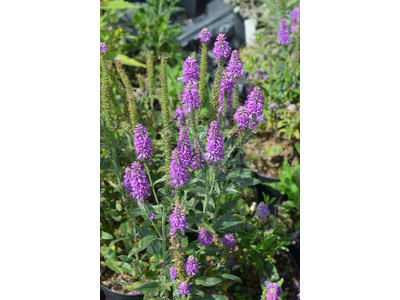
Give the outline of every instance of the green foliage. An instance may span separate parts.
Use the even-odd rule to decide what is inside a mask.
[[[243,142],[251,138],[250,134],[238,136],[238,127],[228,123],[222,130],[224,142],[225,157],[218,165],[205,162],[204,168],[195,171],[189,168],[190,180],[181,188],[174,188],[173,194],[169,188],[169,171],[172,148],[176,147],[179,129],[173,120],[171,112],[178,106],[177,94],[184,86],[175,82],[182,69],[182,65],[176,65],[164,55],[173,49],[166,41],[173,39],[176,33],[173,26],[168,29],[170,16],[177,1],[148,0],[146,7],[133,7],[122,1],[103,1],[102,9],[110,14],[118,14],[120,10],[132,10],[136,28],[140,30],[136,42],[131,44],[132,48],[152,50],[156,57],[149,53],[146,62],[147,73],[132,81],[122,62],[113,64],[102,54],[102,87],[101,100],[109,105],[109,109],[102,108],[100,157],[101,259],[107,267],[115,272],[131,275],[131,282],[125,285],[126,290],[144,292],[147,299],[177,299],[177,285],[184,280],[190,282],[192,299],[227,299],[226,294],[247,282],[241,272],[250,267],[256,271],[255,276],[259,277],[259,271],[266,271],[271,278],[278,280],[279,274],[274,265],[274,257],[280,250],[286,251],[294,236],[287,233],[284,225],[270,215],[266,220],[260,221],[256,214],[253,186],[262,183],[248,170],[243,168],[239,157],[242,153]],[[137,159],[133,145],[134,127],[138,122],[145,126],[155,148],[151,162],[142,164],[152,193],[144,204],[126,193],[123,183],[124,169]],[[204,155],[210,121],[214,117],[205,106],[199,115],[204,116],[188,124],[190,144],[197,140]],[[184,231],[170,235],[168,218],[177,204],[182,206],[188,226]],[[190,234],[198,234],[201,227],[214,234],[211,246],[202,246],[197,238],[190,242]],[[285,166],[282,190],[295,194],[295,190],[288,182],[296,178],[295,172]],[[185,264],[191,254],[199,264],[199,273],[189,276],[185,270]],[[219,84],[217,75],[214,89],[211,93],[204,87],[204,99],[211,99],[211,111],[215,110],[215,98],[209,97],[218,92],[216,88]],[[235,247],[230,248],[222,242],[224,234],[233,234],[236,240]],[[177,279],[172,282],[169,271],[173,265],[178,271]],[[277,147],[267,150],[274,154],[280,153],[285,149]],[[289,84],[292,78],[285,72],[283,81]],[[154,59],[160,54],[160,64],[154,65]],[[142,23],[145,15],[148,20],[147,24]],[[138,68],[143,66],[132,61]],[[149,218],[151,212],[155,218]],[[168,26],[162,31],[161,26]]]
[[[146,0],[146,6],[140,6],[134,13],[132,20],[133,23],[138,32],[136,42],[130,45],[130,51],[136,52],[143,51],[153,51],[156,58],[157,57],[162,54],[173,58],[179,46],[176,42],[177,37],[180,35],[180,23],[171,24],[171,15],[182,10],[182,8],[176,6],[177,0],[168,1],[160,0]]]

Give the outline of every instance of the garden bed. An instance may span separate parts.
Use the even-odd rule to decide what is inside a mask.
[[[294,139],[288,140],[283,137],[283,135],[272,129],[257,132],[253,138],[243,146],[244,154],[243,161],[245,165],[253,170],[257,173],[268,178],[279,179],[279,175],[282,171],[282,163],[286,160],[291,165],[297,160],[299,160],[299,155],[295,148],[295,144],[299,142],[298,140]]]

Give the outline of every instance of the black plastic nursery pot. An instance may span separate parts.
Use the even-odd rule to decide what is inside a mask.
[[[275,200],[268,206],[271,213],[272,214],[276,216],[276,205],[285,195],[279,194],[281,193],[277,190],[267,185],[263,184],[259,184],[254,186],[254,189],[256,197],[256,203],[258,204],[263,201],[264,201],[264,194],[270,198],[270,199],[275,198]],[[253,169],[248,167],[243,161],[243,157],[242,159],[242,167],[247,168],[253,171],[254,177],[255,178],[259,179],[262,183],[269,183],[278,182],[281,180],[272,178],[260,174]]]
[[[101,289],[104,293],[107,300],[140,300],[144,298],[144,294],[138,295],[131,295],[121,294],[113,291],[109,289],[100,283],[100,287]]]
[[[288,255],[290,259],[292,264],[298,275],[298,279],[300,282],[300,266],[293,254],[291,250],[290,249],[292,247],[289,247],[289,252]],[[300,299],[296,294],[295,298],[292,299],[296,300],[298,300]]]

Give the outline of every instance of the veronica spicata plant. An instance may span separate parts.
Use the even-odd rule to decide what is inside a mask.
[[[262,108],[264,100],[259,87],[255,86],[240,107],[237,79],[243,76],[242,64],[237,50],[232,52],[223,34],[219,34],[213,48],[217,64],[217,70],[210,95],[205,90],[207,57],[202,54],[208,48],[211,35],[205,27],[199,34],[201,42],[201,60],[199,65],[194,57],[188,57],[183,65],[182,76],[174,83],[181,88],[176,98],[180,103],[175,112],[170,111],[167,76],[168,68],[168,57],[159,55],[160,73],[160,88],[156,88],[153,57],[149,54],[147,76],[139,79],[139,87],[133,87],[118,61],[115,62],[116,72],[112,82],[105,57],[102,57],[102,128],[112,141],[116,137],[125,137],[132,152],[127,152],[123,159],[116,152],[114,173],[120,181],[112,183],[124,198],[120,205],[125,209],[124,222],[111,238],[112,242],[103,249],[102,253],[106,259],[106,265],[116,272],[135,272],[131,283],[124,286],[127,291],[143,292],[147,296],[170,299],[224,295],[232,284],[242,281],[238,276],[231,274],[234,259],[238,260],[241,252],[240,243],[244,238],[240,233],[246,230],[246,217],[234,212],[222,214],[221,199],[235,197],[241,189],[260,183],[249,171],[242,168],[239,158],[243,145],[253,136],[255,126],[264,119]],[[150,135],[149,125],[144,123],[142,102],[149,98],[158,99],[161,122],[157,127],[158,135]],[[116,115],[112,110],[112,91],[109,84],[119,85],[120,104],[126,103],[123,110],[119,104],[120,113]],[[267,226],[268,208],[259,207],[259,225]],[[198,111],[210,103],[210,119],[200,119]],[[283,245],[276,243],[269,253],[276,251]],[[125,163],[125,175],[121,175],[121,163]],[[121,135],[121,123],[125,124],[126,132]],[[125,246],[118,253],[114,245]]]

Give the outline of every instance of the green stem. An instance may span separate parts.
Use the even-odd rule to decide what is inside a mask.
[[[115,152],[115,148],[111,140],[111,138],[112,132],[108,131],[107,127],[106,129],[105,127],[104,135],[106,142],[107,145],[111,153],[113,169],[114,175],[116,176],[118,183],[118,185],[121,191],[120,193],[124,203],[126,203],[126,196],[123,187],[122,181],[120,177],[120,166]]]
[[[214,186],[214,184],[213,183],[215,178],[214,167],[213,165],[210,170],[211,174],[210,179],[211,177],[210,183],[207,182],[207,177],[206,180],[206,187],[207,191],[209,186],[210,187],[210,191],[206,193],[206,197],[203,209],[203,213],[206,213],[209,200],[212,194]],[[210,186],[211,184],[211,188]]]
[[[219,193],[218,196],[216,204],[216,210],[214,216],[214,222],[217,218],[220,207],[220,203],[221,193]]]
[[[139,276],[141,276],[141,272],[140,263],[138,255],[138,254],[137,252],[135,256],[136,260],[137,265],[138,263],[138,268]],[[134,224],[133,223],[134,234],[135,240],[135,244],[136,242],[136,228]]]
[[[137,202],[141,210],[141,211],[145,213],[147,218],[149,219],[156,231],[159,237],[162,238],[162,236],[154,222],[149,218],[149,214],[147,213],[146,209],[140,201],[139,199]]]
[[[166,226],[165,221],[165,217],[163,215],[162,219],[162,250],[163,260],[163,264],[165,264],[166,260],[166,235],[165,228]],[[162,214],[164,215],[165,213],[165,209],[163,206],[162,210]]]
[[[145,163],[146,170],[150,183],[153,193],[154,196],[157,203],[158,205],[159,203],[156,192],[155,191],[155,190],[151,177],[148,165],[149,164]]]

